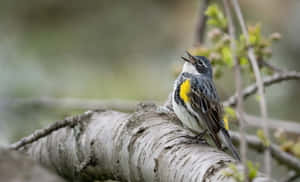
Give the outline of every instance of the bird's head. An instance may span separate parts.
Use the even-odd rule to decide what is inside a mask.
[[[212,67],[210,61],[204,56],[194,56],[192,55],[188,52],[186,52],[189,58],[181,57],[185,62],[182,72],[187,72],[192,74],[203,75],[208,76],[212,78]]]

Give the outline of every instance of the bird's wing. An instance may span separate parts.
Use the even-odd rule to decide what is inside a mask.
[[[218,97],[213,81],[209,78],[205,78],[197,77],[191,80],[191,93],[190,91],[191,105],[192,109],[197,112],[197,113],[205,123],[214,141],[218,147],[221,147],[221,144],[217,136],[218,131],[219,132],[220,128],[224,127],[223,124],[224,126],[222,119],[223,110]]]

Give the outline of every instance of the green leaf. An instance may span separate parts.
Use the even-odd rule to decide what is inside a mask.
[[[292,150],[293,154],[299,158],[300,158],[300,142],[298,141],[292,148]]]
[[[264,131],[262,129],[258,129],[256,134],[257,134],[258,137],[261,141],[265,147],[269,147],[270,143],[270,142],[266,137]]]
[[[259,23],[254,26],[249,26],[248,31],[249,29],[249,40],[252,45],[258,45],[260,43],[261,37],[261,26]]]
[[[241,66],[249,64],[249,62],[247,58],[245,57],[241,57],[240,60],[240,65],[243,65]]]
[[[210,25],[213,25],[219,28],[226,29],[227,25],[227,21],[223,13],[219,8],[217,4],[213,4],[209,6],[205,12],[205,13],[209,18],[210,19],[206,22]]]
[[[222,56],[223,60],[226,64],[227,65],[230,67],[233,67],[233,60],[231,51],[229,47],[230,46],[226,46],[222,48],[221,53],[222,51]]]
[[[209,6],[205,12],[206,15],[212,17],[216,17],[219,10],[217,5],[215,4],[213,4]]]
[[[236,118],[237,116],[236,115],[236,111],[231,107],[224,107],[225,114],[232,118]]]
[[[212,25],[219,27],[220,25],[220,23],[215,19],[209,19],[207,22],[207,24]]]
[[[257,176],[259,168],[259,164],[254,165],[251,161],[247,161],[248,173],[249,181],[252,182]]]

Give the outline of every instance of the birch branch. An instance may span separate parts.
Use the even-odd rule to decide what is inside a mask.
[[[292,169],[293,169],[297,172],[300,173],[300,162],[298,158],[281,150],[279,146],[276,145],[271,143],[269,147],[268,147],[273,158]],[[262,152],[267,149],[266,148],[259,138],[255,136],[251,135],[246,135],[246,140],[248,144],[249,147],[254,149],[257,151]],[[231,137],[234,142],[238,144],[239,143],[240,135],[239,133],[235,132],[230,132]]]
[[[168,115],[157,111],[155,106],[144,105],[138,111],[132,114],[127,114],[118,112],[110,111],[101,112],[91,111],[89,117],[76,117],[85,119],[75,122],[69,121],[70,124],[52,131],[45,136],[39,137],[24,145],[20,149],[39,162],[53,169],[67,179],[81,181],[101,179],[113,179],[121,181],[143,182],[144,181],[171,181],[175,182],[206,181],[235,181],[232,177],[224,175],[224,170],[230,171],[227,164],[235,161],[232,157],[225,153],[207,145],[195,144],[186,136],[193,135],[190,131],[182,128],[176,118],[172,115]],[[253,181],[267,181],[265,177],[261,174]],[[239,171],[242,171],[239,164],[237,164]]]

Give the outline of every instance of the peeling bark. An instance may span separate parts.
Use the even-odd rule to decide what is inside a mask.
[[[61,128],[38,140],[19,149],[29,154],[33,158],[43,164],[55,170],[64,177],[70,180],[82,181],[99,179],[97,180],[113,179],[121,181],[141,182],[143,181],[182,182],[205,181],[236,181],[228,176],[224,176],[223,170],[230,170],[227,166],[228,163],[237,163],[231,156],[210,146],[197,144],[186,136],[194,136],[191,132],[182,128],[174,115],[163,112],[154,105],[141,105],[139,110],[132,114],[128,114],[112,111],[95,111],[88,117],[82,117],[83,119],[74,124]],[[266,181],[266,178],[261,175],[254,180],[257,182]]]

